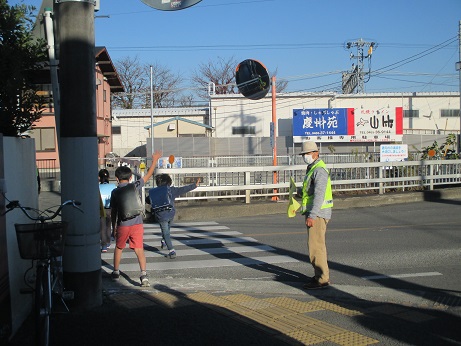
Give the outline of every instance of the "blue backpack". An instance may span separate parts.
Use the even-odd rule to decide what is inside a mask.
[[[171,210],[173,207],[171,199],[171,194],[169,185],[164,185],[153,188],[149,190],[149,196],[151,207],[153,212],[158,212],[166,210]]]
[[[99,187],[100,193],[104,208],[109,209],[110,207],[110,202],[112,190],[114,190],[117,186],[114,184],[109,183],[105,183],[103,184],[99,184]]]

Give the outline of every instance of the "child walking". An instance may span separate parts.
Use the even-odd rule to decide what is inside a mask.
[[[182,187],[177,187],[171,186],[172,182],[171,177],[167,174],[160,174],[155,176],[156,186],[169,186],[168,193],[170,194],[169,198],[171,202],[171,209],[160,211],[154,211],[156,217],[159,223],[161,230],[162,235],[161,246],[162,250],[166,246],[169,251],[167,257],[171,259],[176,258],[176,252],[172,244],[170,234],[170,230],[171,222],[174,218],[176,210],[174,203],[175,198],[181,195],[191,191],[195,189],[200,182],[200,178],[198,178],[196,182]]]
[[[115,184],[110,183],[109,178],[109,173],[107,169],[101,169],[98,174],[100,183],[99,187],[104,215],[101,215],[100,223],[101,243],[101,252],[105,253],[110,248],[111,244],[111,237],[113,233],[111,223],[111,214],[110,199],[112,190],[116,188]]]
[[[143,213],[129,218],[124,218],[127,206],[127,201],[122,199],[121,189],[129,184],[132,177],[132,172],[130,168],[125,166],[121,166],[116,169],[115,174],[118,183],[118,187],[112,191],[111,200],[111,219],[116,241],[116,245],[114,253],[114,269],[111,275],[112,279],[118,279],[120,275],[119,267],[122,254],[128,240],[129,247],[134,250],[138,260],[141,272],[140,276],[141,286],[146,287],[150,286],[146,269],[146,260],[143,245],[143,235],[144,231],[143,224]],[[145,176],[137,180],[133,183],[136,189],[139,199],[143,187],[147,181],[151,178],[154,172],[156,163],[161,156],[161,152],[155,152],[152,157],[152,164]]]

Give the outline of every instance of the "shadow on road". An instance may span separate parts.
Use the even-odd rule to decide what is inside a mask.
[[[461,336],[459,329],[461,318],[453,313],[449,312],[447,308],[459,308],[461,304],[461,297],[453,292],[432,288],[395,278],[391,278],[378,281],[380,286],[420,297],[431,304],[426,307],[414,307],[389,301],[389,297],[382,297],[384,302],[371,301],[340,290],[333,285],[327,289],[310,291],[305,291],[305,295],[347,308],[354,307],[360,307],[364,313],[353,318],[356,323],[369,330],[393,339],[410,344],[425,345],[448,345],[461,343]],[[212,254],[215,258],[227,259],[256,270],[271,274],[274,281],[281,282],[285,285],[301,289],[302,285],[310,278],[306,275],[272,264],[264,262],[264,256],[256,260],[239,253],[232,253],[229,246],[229,252],[222,254]],[[371,271],[337,262],[329,261],[330,269],[339,272],[362,279],[363,277],[379,275],[382,273]],[[275,254],[288,256],[306,263],[306,270],[311,271],[308,256],[280,248],[271,245]],[[224,239],[227,237],[216,233],[209,236]],[[187,229],[189,233],[204,232],[199,229],[195,230]],[[216,243],[216,248],[225,247],[224,243]],[[195,248],[208,251],[200,246],[195,246]],[[203,239],[198,236],[187,239]],[[193,242],[187,246],[194,247]]]

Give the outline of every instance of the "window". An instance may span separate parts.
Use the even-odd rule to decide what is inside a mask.
[[[36,151],[54,151],[56,150],[55,141],[55,129],[53,128],[34,128],[32,132],[31,133],[31,138],[34,138],[35,140]]]
[[[255,126],[241,126],[237,127],[232,127],[232,134],[235,135],[255,135]]]
[[[105,88],[103,91],[103,102],[106,102],[107,100],[107,94]]]
[[[121,126],[112,126],[112,132],[113,136],[115,134],[121,134]]]
[[[441,117],[459,117],[460,115],[460,110],[458,109],[441,109]]]
[[[404,110],[404,118],[419,118],[419,110]]]

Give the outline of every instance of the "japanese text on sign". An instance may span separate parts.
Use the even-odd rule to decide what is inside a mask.
[[[346,121],[347,109],[307,109],[309,110],[301,109],[297,110],[293,110],[294,114],[293,121],[293,131],[294,135],[304,136],[311,135],[335,135],[346,134]]]

